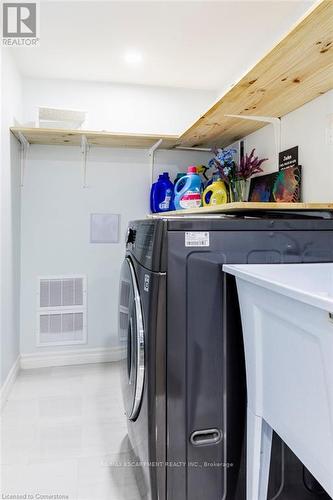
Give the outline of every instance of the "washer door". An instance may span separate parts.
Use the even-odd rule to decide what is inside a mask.
[[[145,370],[144,363],[145,359],[144,330],[141,301],[138,287],[133,265],[130,259],[126,258],[122,266],[120,282],[119,324],[119,339],[126,352],[126,357],[122,364],[121,370],[122,382],[122,389],[126,415],[131,420],[135,420],[138,414],[143,392],[144,374]]]

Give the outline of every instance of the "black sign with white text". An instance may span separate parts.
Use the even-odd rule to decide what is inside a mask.
[[[292,167],[298,166],[298,146],[289,149],[281,152],[279,154],[279,170],[283,170],[287,168]]]

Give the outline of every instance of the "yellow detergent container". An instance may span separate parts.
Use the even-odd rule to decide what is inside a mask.
[[[224,182],[218,176],[214,177],[213,183],[208,186],[204,191],[202,196],[203,202],[203,206],[212,206],[227,203],[228,199],[228,193]]]

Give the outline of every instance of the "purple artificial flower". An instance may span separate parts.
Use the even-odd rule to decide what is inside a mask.
[[[236,169],[236,176],[238,179],[242,179],[246,180],[255,174],[263,172],[261,166],[263,162],[269,159],[265,158],[259,160],[258,156],[254,157],[255,147],[248,156],[247,154],[241,158],[239,166]]]

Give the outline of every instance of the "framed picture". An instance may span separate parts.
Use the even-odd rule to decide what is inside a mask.
[[[249,197],[249,202],[267,202],[271,201],[271,197],[274,184],[276,179],[277,173],[275,172],[271,174],[267,174],[255,177],[251,179]]]
[[[251,180],[249,197],[249,201],[254,202],[301,202],[301,166],[294,167],[286,168],[277,172],[256,177]]]
[[[279,171],[273,187],[272,194],[272,201],[279,202],[301,202],[301,166],[297,166],[295,167],[286,168]]]

